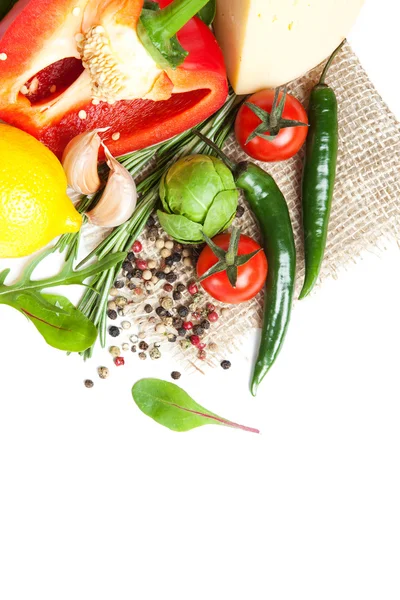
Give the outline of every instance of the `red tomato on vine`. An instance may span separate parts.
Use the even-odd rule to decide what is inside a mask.
[[[306,111],[300,102],[293,95],[277,90],[265,90],[252,94],[240,108],[236,117],[235,128],[236,139],[243,150],[251,157],[257,160],[267,162],[281,161],[291,158],[300,150],[304,143],[308,132],[308,119]]]

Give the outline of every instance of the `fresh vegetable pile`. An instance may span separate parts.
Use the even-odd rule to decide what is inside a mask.
[[[21,0],[0,24],[0,118],[9,124],[0,126],[0,158],[10,151],[14,160],[0,162],[0,257],[26,256],[62,233],[55,245],[33,260],[16,284],[6,285],[9,268],[0,273],[0,301],[24,313],[52,347],[91,356],[97,336],[104,347],[108,334],[117,338],[120,329],[108,321],[125,315],[127,302],[117,289],[126,286],[133,294],[151,296],[163,286],[165,293],[157,307],[147,301],[144,311],[157,314],[152,323],[156,332],[197,349],[200,360],[206,357],[205,333],[220,316],[212,300],[229,305],[247,302],[264,290],[264,313],[261,341],[251,383],[253,396],[280,353],[290,321],[296,272],[296,253],[291,221],[285,198],[270,173],[254,162],[233,163],[221,149],[233,129],[238,143],[250,158],[263,162],[283,161],[296,155],[306,142],[303,184],[303,214],[306,273],[301,299],[310,293],[317,281],[323,259],[335,179],[338,138],[337,102],[333,90],[324,83],[330,66],[341,46],[333,53],[311,95],[308,112],[285,88],[258,92],[245,99],[228,90],[223,57],[210,28],[216,5],[214,1],[190,0],[94,4],[90,1]],[[248,430],[205,410],[176,386],[155,380],[140,381],[133,388],[133,398],[143,412],[174,430],[183,431],[210,422]],[[263,245],[243,234],[235,224],[240,191],[259,224]],[[138,236],[156,218],[169,239],[153,238],[162,261],[143,259]],[[83,226],[87,223],[112,229],[101,242],[76,265]],[[52,251],[64,252],[66,263],[58,275],[44,280],[32,280],[33,269]],[[65,297],[47,293],[48,288],[77,283],[88,286],[76,308]],[[179,302],[186,288],[177,282],[177,262],[191,270],[194,279],[187,289],[193,301],[187,306]],[[75,209],[65,193],[67,183],[80,197]],[[125,364],[119,346],[109,349],[117,366]],[[29,28],[32,43],[21,45],[21,32]],[[138,338],[138,345],[145,359],[149,344]],[[156,343],[149,352],[152,359],[161,357]],[[196,266],[192,261],[192,247],[198,248]],[[15,184],[19,170],[26,172],[19,185]],[[131,323],[125,320],[120,328],[128,330]],[[36,15],[47,15],[44,23]],[[103,379],[108,369],[98,372]],[[202,308],[200,297],[207,298]]]

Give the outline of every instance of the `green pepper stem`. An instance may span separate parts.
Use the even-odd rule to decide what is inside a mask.
[[[215,153],[221,158],[231,171],[235,171],[237,167],[237,164],[230,160],[226,154],[215,144],[211,140],[205,136],[198,130],[194,129],[193,134],[197,135],[201,140],[214,150]]]
[[[346,39],[344,39],[340,45],[336,48],[328,60],[321,75],[319,82],[319,85],[324,85],[325,83],[325,79],[329,69],[337,55],[339,53],[346,41]]]
[[[207,4],[209,0],[175,0],[166,7],[154,13],[151,23],[152,33],[160,36],[164,39],[170,39],[193,17],[197,14],[197,12]]]

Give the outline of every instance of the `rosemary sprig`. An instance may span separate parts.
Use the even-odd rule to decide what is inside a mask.
[[[189,130],[161,144],[123,156],[119,160],[129,171],[133,177],[138,176],[141,171],[148,168],[150,161],[156,161],[154,166],[137,184],[139,200],[136,210],[130,220],[116,228],[81,261],[78,268],[94,259],[100,260],[110,253],[127,252],[144,228],[149,217],[155,208],[159,197],[158,191],[161,178],[173,163],[183,156],[191,154],[214,154],[213,150],[195,135],[194,130]],[[91,282],[91,287],[87,289],[78,305],[78,309],[93,322],[98,329],[101,344],[104,348],[106,341],[107,318],[106,313],[109,291],[121,267],[122,261],[94,277]],[[231,130],[240,102],[235,94],[231,91],[224,106],[215,114],[196,128],[216,143],[217,147],[222,147]],[[60,251],[66,251],[68,257],[77,256],[81,234],[69,234],[61,237],[55,247]],[[79,201],[78,210],[84,214],[98,198],[98,194],[91,198],[84,197]],[[83,353],[84,359],[92,357],[93,346]]]

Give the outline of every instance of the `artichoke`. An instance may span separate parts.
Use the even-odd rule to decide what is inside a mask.
[[[166,173],[163,177],[160,184],[160,193],[163,209],[157,212],[160,223],[169,236],[181,243],[187,244],[204,242],[203,232],[210,238],[223,231],[229,227],[235,215],[238,203],[238,193],[232,173],[226,165],[219,159],[212,156],[202,155],[193,155],[178,160]]]

